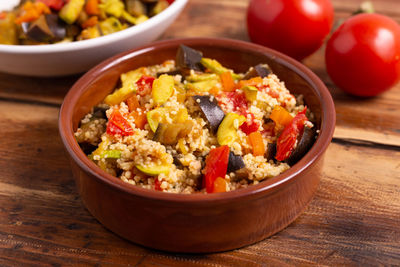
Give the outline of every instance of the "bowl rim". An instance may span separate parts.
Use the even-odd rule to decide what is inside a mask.
[[[187,4],[188,0],[176,0],[160,13],[139,24],[117,32],[91,39],[66,43],[49,44],[39,45],[10,45],[0,44],[0,53],[29,54],[48,54],[88,49],[104,46],[138,34],[143,33],[162,23],[181,9]]]
[[[135,196],[157,201],[198,204],[202,204],[210,202],[226,203],[246,197],[255,197],[271,193],[283,188],[285,184],[292,182],[298,174],[307,170],[322,156],[330,143],[334,132],[336,116],[334,104],[331,94],[323,82],[306,66],[292,58],[269,48],[243,41],[223,38],[184,38],[160,41],[121,53],[104,61],[93,68],[80,78],[72,87],[66,96],[60,110],[59,117],[59,132],[65,148],[70,156],[85,172],[89,173],[100,181],[107,184],[113,188]],[[313,146],[301,160],[280,175],[267,179],[256,185],[221,193],[206,194],[200,193],[188,194],[161,192],[143,188],[127,183],[105,172],[88,159],[77,143],[73,135],[72,116],[73,109],[85,87],[101,73],[127,59],[159,49],[177,46],[182,43],[189,45],[215,45],[219,47],[227,47],[241,51],[250,51],[263,54],[267,56],[295,72],[309,83],[322,103],[320,134]]]

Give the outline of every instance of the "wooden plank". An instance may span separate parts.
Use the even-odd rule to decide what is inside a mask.
[[[136,264],[143,266],[173,265],[178,266],[228,266],[232,265],[251,266],[268,262],[275,266],[287,266],[303,264],[339,265],[380,264],[389,265],[400,261],[400,198],[400,165],[398,161],[400,151],[381,149],[372,145],[356,145],[344,142],[335,142],[328,148],[320,187],[315,198],[305,212],[291,225],[276,235],[254,245],[224,253],[201,255],[191,255],[171,254],[149,250],[121,239],[101,226],[84,208],[77,193],[67,160],[57,131],[57,108],[49,106],[36,106],[33,113],[31,104],[0,102],[0,128],[4,130],[0,143],[0,216],[0,265],[33,265],[38,262],[50,265],[93,265],[99,262],[112,265]]]

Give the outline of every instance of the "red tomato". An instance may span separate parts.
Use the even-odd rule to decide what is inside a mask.
[[[154,77],[148,76],[143,75],[136,83],[137,87],[138,85],[137,94],[144,96],[150,94],[152,90],[152,86],[155,79]]]
[[[254,118],[254,114],[250,113],[248,113],[251,117],[251,118],[250,122],[246,120],[240,127],[241,130],[248,135],[253,132],[257,131],[259,127],[260,126],[258,122],[254,121],[255,117]],[[246,119],[247,118],[247,114],[245,114]]]
[[[246,98],[243,92],[244,91],[235,91],[231,92],[225,92],[221,95],[227,98],[230,103],[232,103],[233,107],[233,111],[242,114],[246,114],[248,106]]]
[[[310,55],[318,49],[322,44],[325,38],[330,32],[333,22],[334,11],[330,0],[252,0],[249,5],[247,13],[247,27],[250,39],[254,42],[275,49],[295,58],[300,60]]]
[[[277,148],[276,159],[280,161],[287,159],[295,148],[296,141],[298,137],[304,128],[304,123],[308,120],[305,114],[306,108],[303,111],[298,113],[293,119],[291,123],[286,126],[279,137],[277,141]]]
[[[348,93],[359,96],[373,96],[383,92],[391,87],[400,80],[400,26],[392,19],[382,15],[376,14],[360,14],[350,18],[341,25],[334,33],[328,42],[325,55],[328,74],[336,85]]]
[[[119,110],[114,110],[110,117],[109,121],[107,125],[107,133],[111,135],[115,135],[118,134],[124,136],[132,135],[134,133],[133,129],[129,123],[122,115]]]
[[[163,191],[163,188],[162,190],[161,185],[162,181],[159,181],[156,177],[154,182],[155,184],[155,190],[159,191]]]
[[[229,147],[226,145],[217,148],[211,149],[205,161],[204,176],[205,181],[205,185],[207,193],[214,193],[214,184],[215,180],[219,177],[224,178],[226,174],[228,165],[229,155]]]
[[[62,0],[36,0],[36,2],[41,2],[48,6],[50,8],[55,10],[59,10],[64,6],[65,2]]]

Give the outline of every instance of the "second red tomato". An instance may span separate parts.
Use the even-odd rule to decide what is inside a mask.
[[[247,27],[250,39],[254,42],[277,50],[297,59],[300,60],[310,55],[319,48],[330,31],[332,26],[334,14],[333,8],[330,0],[252,0],[249,5],[247,15]]]

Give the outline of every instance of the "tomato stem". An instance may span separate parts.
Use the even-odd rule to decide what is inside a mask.
[[[354,13],[353,11],[352,15],[355,15],[363,13],[375,13],[375,10],[372,2],[370,1],[366,1],[362,3],[361,4],[358,9]]]

